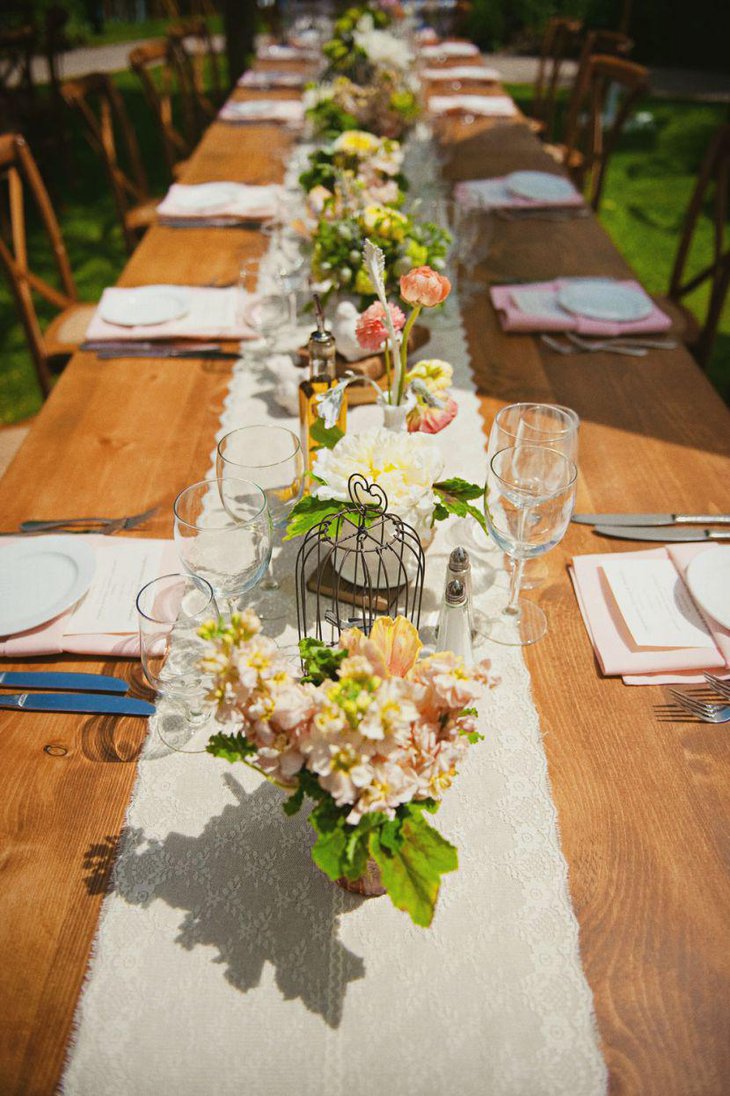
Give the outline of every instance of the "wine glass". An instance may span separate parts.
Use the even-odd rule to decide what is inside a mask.
[[[185,720],[172,719],[168,728],[159,713],[156,719],[156,729],[161,739],[169,748],[182,752],[202,752],[206,746],[197,746],[194,741],[196,728],[208,722],[210,708],[205,704],[210,678],[201,667],[205,644],[197,632],[202,625],[218,618],[218,609],[210,583],[200,577],[177,573],[163,576],[149,582],[140,590],[136,600],[142,669],[147,683],[159,694],[181,705]]]
[[[301,286],[305,271],[305,256],[302,250],[302,238],[284,223],[280,223],[275,220],[264,226],[263,232],[273,240],[268,260],[284,295],[288,306],[288,323],[291,328],[296,328],[297,320],[297,291]]]
[[[501,614],[490,622],[489,638],[506,645],[529,645],[540,639],[548,629],[544,613],[535,603],[519,598],[525,561],[545,554],[560,542],[568,526],[574,507],[577,471],[574,462],[556,450],[539,445],[517,444],[498,451],[491,457],[485,491],[485,512],[489,531],[496,542],[515,562],[511,577],[508,601]]]
[[[286,302],[277,294],[258,292],[259,274],[259,260],[251,258],[243,258],[239,265],[236,300],[236,319],[239,324],[245,324],[258,333],[260,341],[254,348],[269,351],[275,348],[280,330],[287,323],[288,311]]]
[[[218,478],[241,477],[254,481],[265,493],[274,531],[279,534],[284,531],[291,511],[302,496],[304,487],[305,464],[300,441],[296,434],[284,427],[251,425],[236,429],[225,435],[218,444],[216,463]],[[261,584],[261,590],[276,591],[279,587],[270,563],[267,575]],[[272,598],[258,598],[256,606],[257,611],[264,619],[272,609]]]
[[[524,443],[544,446],[557,450],[576,463],[578,454],[578,437],[580,420],[576,412],[565,406],[541,403],[522,402],[504,406],[494,418],[490,431],[488,445],[488,460],[500,449]],[[546,567],[542,560],[536,559],[526,562],[523,572],[522,589],[535,588],[546,579]]]
[[[177,495],[174,505],[175,524],[174,533],[177,550],[185,570],[208,581],[217,599],[227,605],[230,615],[237,611],[242,595],[257,585],[266,574],[272,551],[272,527],[264,490],[249,480],[228,477],[197,482]]]

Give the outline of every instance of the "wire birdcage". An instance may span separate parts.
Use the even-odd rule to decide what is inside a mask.
[[[419,627],[425,569],[424,552],[417,531],[398,516],[388,512],[388,498],[378,483],[369,483],[364,475],[355,472],[348,480],[349,501],[336,513],[325,518],[308,531],[298,552],[295,571],[298,633],[300,638],[310,636],[334,644],[343,628],[358,627],[367,635],[377,617],[403,615]]]

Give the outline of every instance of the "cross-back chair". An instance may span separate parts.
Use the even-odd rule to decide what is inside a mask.
[[[694,355],[703,368],[707,366],[712,350],[721,314],[730,286],[730,242],[727,229],[728,214],[730,210],[730,125],[723,125],[713,136],[702,164],[695,187],[686,212],[681,238],[671,276],[668,298],[686,314],[689,334],[687,340]],[[689,275],[687,268],[699,219],[703,211],[710,211],[713,223],[712,256],[710,262],[697,272]],[[704,321],[701,328],[681,303],[682,299],[708,281],[710,285],[709,301]]]
[[[65,101],[82,119],[85,139],[104,164],[127,249],[131,254],[144,231],[156,220],[156,201],[150,194],[135,132],[128,115],[122,96],[109,76],[101,73],[94,73],[62,85],[62,94]],[[120,161],[120,152],[124,165]]]
[[[648,70],[644,67],[617,57],[598,54],[588,58],[585,77],[576,106],[570,129],[566,128],[561,158],[579,187],[587,189],[587,197],[593,209],[597,210],[600,204],[608,162],[617,144],[624,126],[638,102],[649,90]]]
[[[130,65],[141,81],[148,104],[156,121],[161,139],[164,157],[171,177],[176,178],[180,173],[196,142],[200,132],[192,65],[189,56],[177,40],[165,39],[148,43],[133,50],[128,57]],[[176,99],[181,120],[181,129],[175,124]]]
[[[589,61],[593,56],[598,55],[627,58],[634,48],[634,41],[627,34],[617,31],[599,29],[586,32],[583,39],[575,78],[570,92],[563,129],[565,133],[575,133],[578,127],[579,112],[584,101],[585,89],[589,71]]]
[[[574,53],[583,26],[582,21],[565,17],[556,16],[549,19],[542,40],[531,110],[534,130],[541,133],[551,134],[553,130],[556,106],[556,98],[564,63]]]
[[[204,19],[191,19],[173,25],[167,28],[167,38],[170,43],[175,58],[186,54],[192,75],[193,88],[199,124],[204,125],[216,117],[224,96],[221,66],[222,58],[216,49],[213,38]],[[210,91],[206,91],[206,67],[210,82]]]
[[[7,206],[3,204],[0,235],[0,262],[10,283],[44,397],[49,393],[54,372],[64,365],[83,339],[95,306],[80,303],[62,236],[49,196],[30,150],[23,137],[17,134],[0,135],[0,177],[7,186]],[[26,193],[30,194],[35,203],[53,258],[60,285],[60,290],[32,271],[29,264],[26,210]],[[44,332],[41,328],[36,304],[38,296],[59,310]]]

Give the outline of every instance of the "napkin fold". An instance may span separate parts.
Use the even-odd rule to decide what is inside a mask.
[[[63,653],[117,657],[139,657],[139,642],[134,604],[139,589],[155,577],[180,571],[174,541],[141,538],[107,537],[95,533],[83,537],[94,553],[96,568],[89,590],[76,604],[54,619],[36,628],[7,637],[0,637],[0,657],[15,658],[50,656]],[[103,631],[95,631],[83,621],[89,599],[103,605],[109,627]],[[118,606],[117,622],[112,618],[116,615],[110,605],[112,599],[116,599]],[[22,542],[24,538],[18,537],[11,542]]]
[[[153,325],[123,326],[107,322],[102,317],[104,304],[127,296],[130,300],[137,290],[117,287],[105,289],[98,307],[87,330],[86,341],[90,342],[111,340],[115,342],[143,340],[168,340],[174,338],[205,339],[213,338],[238,340],[258,338],[257,333],[248,325],[237,318],[237,302],[239,291],[237,287],[219,288],[171,286],[165,285],[158,288],[185,295],[190,310],[180,318]]]
[[[248,70],[239,79],[236,85],[241,87],[265,89],[274,88],[303,88],[310,78],[302,73],[273,70]]]
[[[282,188],[277,184],[263,185],[252,185],[236,183],[227,183],[226,188],[231,190],[232,194],[231,200],[224,205],[202,210],[196,210],[193,205],[196,192],[210,184],[193,185],[173,184],[164,199],[157,207],[159,217],[183,221],[199,223],[203,225],[210,221],[220,222],[221,218],[230,218],[232,222],[247,220],[257,221],[273,217],[276,212],[276,204]]]
[[[257,51],[257,57],[261,60],[285,61],[319,59],[319,51],[307,44],[297,45],[287,45],[276,43],[262,45]]]
[[[571,331],[579,334],[609,337],[630,334],[645,334],[663,332],[671,327],[671,319],[653,303],[651,313],[642,320],[627,322],[608,321],[591,319],[573,314],[561,308],[557,301],[557,294],[562,287],[570,283],[571,279],[558,279],[554,281],[526,285],[492,286],[490,292],[492,302],[498,313],[502,329],[509,332],[556,332]],[[617,285],[628,286],[643,291],[639,283],[633,280],[622,280]]]
[[[704,682],[701,670],[724,671],[730,670],[730,632],[706,614],[702,614],[716,647],[694,648],[640,648],[634,642],[624,622],[602,569],[604,564],[618,559],[616,553],[575,556],[569,570],[584,623],[603,673],[607,676],[622,676],[625,683],[630,685]],[[671,559],[682,578],[693,558],[702,552],[724,550],[719,546],[700,543],[688,543],[617,554],[637,560]]]
[[[480,65],[465,65],[463,66],[456,66],[424,69],[422,75],[426,80],[435,82],[460,81],[492,83],[497,82],[502,78],[499,70]]]
[[[573,186],[573,193],[557,200],[525,198],[510,191],[508,183],[508,176],[464,181],[457,184],[454,189],[454,198],[461,204],[485,209],[492,208],[542,209],[582,207],[585,203],[583,196]]]
[[[437,59],[441,57],[453,58],[454,57],[471,57],[478,56],[480,52],[478,47],[472,43],[464,41],[448,40],[437,44],[425,45],[420,50],[421,56],[427,59]]]
[[[445,115],[455,113],[467,113],[489,117],[511,117],[517,113],[517,108],[514,102],[509,96],[503,95],[490,96],[481,95],[457,94],[450,96],[431,96],[428,103],[429,111],[436,115]]]
[[[300,100],[257,99],[244,101],[236,100],[229,100],[219,112],[218,120],[232,124],[248,124],[260,122],[269,122],[291,124],[303,122],[304,118],[304,106]]]

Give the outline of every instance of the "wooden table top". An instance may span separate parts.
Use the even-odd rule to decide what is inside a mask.
[[[593,991],[602,1043],[614,1094],[721,1094],[730,1086],[729,990],[727,837],[730,737],[722,727],[656,720],[660,689],[629,687],[600,675],[570,587],[565,565],[574,553],[628,549],[630,545],[599,540],[585,527],[572,525],[562,545],[548,556],[549,581],[533,595],[549,614],[549,636],[526,652],[541,722],[587,977]],[[100,862],[120,832],[146,727],[140,720],[6,713],[0,715],[4,784],[0,808],[0,997],[4,1019],[0,1032],[0,1092],[49,1095],[57,1082],[101,904]],[[475,271],[485,288],[465,311],[467,333],[487,430],[498,407],[522,399],[567,403],[582,417],[578,510],[730,511],[730,415],[686,350],[652,352],[640,361],[598,353],[565,358],[548,353],[533,336],[503,335],[486,295],[490,280],[582,274],[626,275],[626,266],[593,216],[569,221],[496,221],[489,258]],[[181,488],[205,475],[230,371],[225,363],[131,359],[100,362],[90,353],[75,355],[0,485],[3,529],[30,517],[95,513],[128,514],[159,504],[160,512],[139,536],[171,536],[173,499]],[[249,229],[173,229],[152,228],[127,265],[119,284],[231,282],[240,256],[262,254],[263,238]],[[546,155],[525,125],[484,119],[469,125],[450,119],[439,124],[452,180],[546,167]],[[273,154],[290,139],[280,126],[211,126],[186,171],[185,182],[227,179],[264,184],[281,177],[282,162]],[[116,673],[140,685],[138,664],[65,657],[38,660],[35,665]]]

